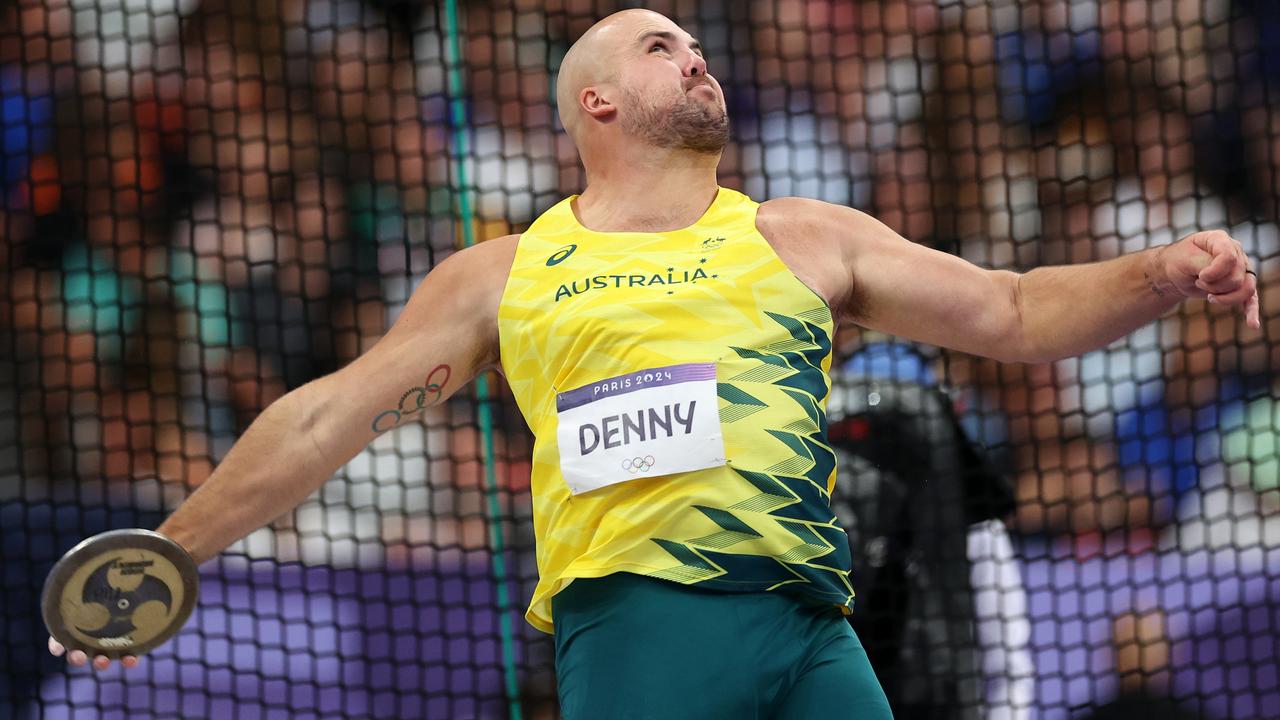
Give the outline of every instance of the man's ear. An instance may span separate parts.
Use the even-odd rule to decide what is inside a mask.
[[[617,108],[603,93],[604,88],[597,86],[589,86],[580,91],[579,102],[584,112],[597,120],[608,121],[616,114]]]

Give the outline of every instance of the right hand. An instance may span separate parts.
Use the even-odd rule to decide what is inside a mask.
[[[59,658],[65,654],[69,664],[76,667],[84,666],[88,661],[88,655],[82,650],[74,650],[68,653],[63,645],[50,636],[48,642],[49,653]],[[111,666],[111,659],[101,654],[93,658],[92,665],[93,669],[101,671]],[[120,657],[120,664],[126,669],[136,667],[139,661],[137,656],[128,655]]]

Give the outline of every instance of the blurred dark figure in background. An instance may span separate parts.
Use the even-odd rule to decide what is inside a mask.
[[[937,386],[922,359],[904,345],[867,345],[846,365],[831,394],[829,438],[840,458],[839,477],[831,504],[847,528],[855,561],[854,580],[858,610],[849,618],[861,637],[898,718],[936,720],[1029,717],[1031,666],[1025,652],[1026,631],[1008,629],[1014,604],[979,596],[986,589],[1020,592],[1020,583],[1006,579],[991,588],[989,567],[976,574],[977,565],[991,561],[989,534],[996,532],[1007,541],[1000,519],[1013,509],[1012,489],[1005,479],[993,472],[963,431],[947,394]]]

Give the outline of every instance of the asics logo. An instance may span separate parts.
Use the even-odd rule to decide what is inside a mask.
[[[557,265],[567,259],[577,248],[577,244],[571,244],[563,247],[558,250],[547,259],[546,264],[549,267]]]

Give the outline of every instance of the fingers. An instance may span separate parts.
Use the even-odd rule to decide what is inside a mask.
[[[1252,297],[1256,295],[1257,282],[1254,276],[1250,274],[1244,274],[1243,280],[1239,284],[1227,283],[1222,286],[1219,291],[1211,292],[1208,297],[1209,302],[1231,306],[1242,305]]]
[[[48,641],[48,648],[51,654],[57,657],[65,655],[69,664],[76,667],[81,667],[89,661],[88,655],[80,650],[72,650],[69,654],[64,646],[51,636]],[[110,659],[106,656],[98,655],[93,658],[92,665],[93,669],[99,671],[109,668],[111,663]],[[139,657],[130,655],[120,657],[120,665],[127,669],[136,667],[139,663]]]
[[[1245,268],[1244,259],[1232,248],[1219,252],[1207,266],[1198,273],[1197,284],[1202,289],[1213,292],[1212,287],[1230,279],[1237,274],[1242,274]]]
[[[1256,274],[1250,270],[1250,263],[1240,244],[1224,233],[1213,231],[1196,234],[1193,244],[1210,257],[1206,265],[1196,274],[1195,287],[1205,293],[1209,302],[1229,306],[1242,306],[1247,324],[1252,329],[1260,329],[1260,304],[1257,291],[1258,281]]]
[[[1221,292],[1211,292],[1208,301],[1223,305],[1242,305],[1257,293],[1258,282],[1253,280],[1253,275],[1244,275],[1244,280],[1236,286],[1223,287]]]
[[[1240,285],[1231,291],[1207,295],[1208,302],[1230,306],[1242,305],[1244,311],[1246,323],[1250,328],[1260,329],[1260,303],[1257,291],[1257,277],[1252,273],[1244,274],[1244,279]]]
[[[1195,287],[1206,293],[1210,302],[1232,306],[1245,304],[1256,293],[1257,277],[1249,272],[1250,263],[1239,244],[1227,236],[1207,233],[1204,243],[1197,243],[1204,251],[1212,255],[1212,259],[1196,276]]]
[[[73,650],[67,655],[67,659],[70,664],[76,667],[82,667],[88,662],[94,670],[99,671],[105,670],[110,667],[111,662],[110,658],[100,655],[94,656],[91,663],[87,654],[80,650]],[[134,663],[136,666],[136,657]]]

